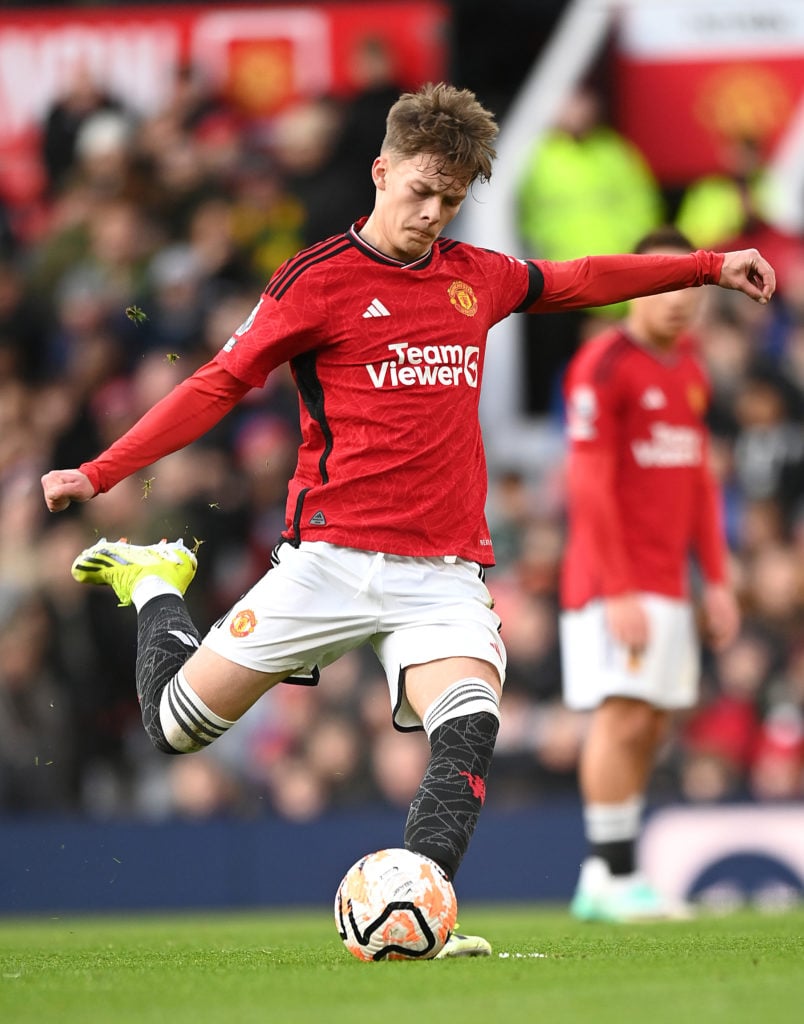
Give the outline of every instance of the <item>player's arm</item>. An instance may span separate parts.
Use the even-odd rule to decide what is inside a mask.
[[[251,387],[233,375],[214,359],[200,368],[154,406],[126,433],[95,459],[75,469],[50,471],[41,478],[46,504],[50,511],[62,511],[73,501],[87,501],[98,493],[107,491],[122,479],[195,441],[213,427],[241,400]]]
[[[728,556],[722,512],[720,489],[709,465],[708,454],[705,450],[699,475],[694,538],[694,549],[704,581],[702,601],[707,639],[715,649],[722,649],[734,640],[739,630],[740,622],[739,606],[732,588],[728,582],[727,560]]]
[[[770,264],[754,248],[725,254],[701,250],[687,255],[655,254],[636,254],[589,256],[581,259],[559,262],[536,260],[530,262],[544,276],[540,297],[526,310],[534,312],[605,305],[647,295],[710,284],[741,291],[760,303],[768,302],[775,290],[775,273]]]

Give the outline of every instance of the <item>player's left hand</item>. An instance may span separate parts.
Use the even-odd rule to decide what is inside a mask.
[[[738,603],[731,589],[723,584],[705,586],[702,596],[706,635],[706,640],[714,650],[721,650],[729,646],[737,636],[740,626],[740,615]]]
[[[754,300],[762,304],[769,302],[776,289],[776,278],[774,269],[755,248],[725,253],[718,285],[722,287],[742,291]]]

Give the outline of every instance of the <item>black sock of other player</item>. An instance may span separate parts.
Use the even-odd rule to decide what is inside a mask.
[[[485,787],[499,724],[499,717],[487,712],[480,712],[449,720],[436,727],[430,735],[431,757],[422,782],[410,806],[404,834],[404,847],[426,856],[440,864],[452,880],[460,864],[475,828],[485,797]]]
[[[610,873],[614,876],[631,875],[635,870],[635,839],[628,839],[615,841],[590,843],[590,854],[595,857],[601,858],[608,866]]]

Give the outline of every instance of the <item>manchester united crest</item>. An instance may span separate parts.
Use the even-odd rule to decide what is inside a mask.
[[[689,406],[696,415],[702,416],[706,410],[707,404],[707,396],[703,387],[697,384],[689,384],[687,388],[687,398]]]
[[[460,280],[457,280],[452,282],[448,289],[448,293],[451,304],[460,312],[465,315],[470,317],[476,314],[478,305],[476,297],[471,286]]]
[[[253,632],[256,626],[256,615],[251,609],[244,609],[235,612],[230,623],[230,632],[234,637],[239,638],[245,637]]]

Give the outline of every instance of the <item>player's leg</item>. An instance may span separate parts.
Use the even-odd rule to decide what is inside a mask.
[[[197,699],[228,725],[242,715],[260,696],[281,680],[294,680],[315,683],[319,667],[328,664],[346,651],[362,644],[373,634],[378,614],[361,582],[376,559],[376,554],[339,548],[322,542],[303,542],[299,547],[283,541],[273,550],[270,568],[204,636],[202,644],[182,668],[180,676]]]
[[[585,830],[591,854],[604,860],[613,875],[631,874],[635,869],[635,846],[640,827],[644,796],[667,725],[669,714],[644,701],[622,697],[607,697],[593,713],[580,758],[579,773],[581,794],[584,807]]]
[[[408,666],[405,673],[405,692],[411,708],[421,718],[430,743],[430,759],[423,779],[411,803],[405,829],[405,846],[439,862],[453,879],[468,846],[485,799],[486,783],[499,724],[500,677],[496,668],[487,662],[471,658],[453,657],[424,664]],[[491,946],[485,938],[460,933],[457,928],[436,958],[447,958],[491,955]]]
[[[392,700],[394,723],[399,730],[424,729],[430,741],[430,757],[421,783],[412,800],[406,824],[404,846],[438,861],[453,878],[467,849],[484,801],[486,783],[499,725],[499,701],[505,674],[505,650],[499,635],[500,621],[492,609],[492,601],[479,566],[459,559],[388,559],[383,571],[384,614],[379,635],[372,641],[386,672]],[[455,934],[439,957],[490,955],[491,947],[483,938]]]
[[[505,651],[499,635],[500,623],[478,564],[455,558],[405,558],[386,556],[377,571],[376,583],[382,594],[382,613],[372,643],[385,671],[392,700],[394,726],[403,731],[424,729],[430,742],[430,760],[421,784],[411,803],[405,834],[405,846],[440,863],[451,878],[455,876],[472,834],[485,797],[485,784],[499,725],[499,701],[505,673]]]
[[[236,664],[200,646],[201,637],[186,608],[183,595],[195,575],[196,557],[180,542],[141,546],[101,540],[76,558],[71,572],[79,582],[109,585],[116,592],[121,606],[133,604],[138,612],[138,638],[136,686],[145,728],[154,746],[167,753],[188,753],[204,748],[224,733],[257,698],[288,673],[267,674]]]
[[[585,831],[589,853],[583,865],[570,910],[581,919],[628,920],[657,919],[680,915],[681,908],[670,907],[637,871],[636,850],[647,788],[669,719],[668,706],[685,706],[693,689],[691,663],[696,653],[679,602],[662,601],[643,595],[650,606],[651,640],[638,666],[607,637],[602,605],[595,603],[579,612],[562,615],[561,629],[565,698],[571,708],[594,709],[581,754],[579,772]]]
[[[667,919],[688,916],[687,908],[669,903],[639,872],[636,860],[636,847],[641,828],[647,786],[669,717],[668,713],[636,699],[608,697],[593,714],[588,736],[581,753],[580,780],[585,835],[589,853],[583,864],[570,910],[578,919],[620,922]]]
[[[492,758],[499,722],[500,679],[496,668],[490,663],[471,658],[453,657],[428,663],[408,666],[405,672],[405,692],[409,705],[422,722],[430,744],[430,759],[422,782],[411,803],[405,830],[405,846],[440,863],[452,879],[467,849],[485,799],[486,781]]]

